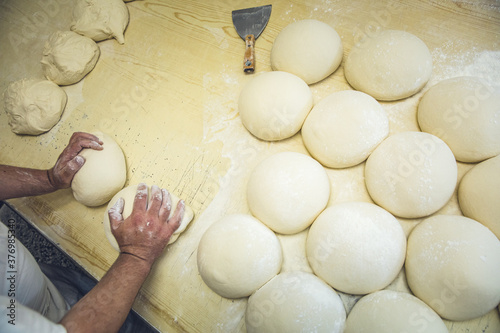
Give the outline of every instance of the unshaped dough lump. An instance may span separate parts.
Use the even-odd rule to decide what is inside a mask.
[[[495,308],[500,303],[500,242],[490,230],[476,221],[463,216],[455,215],[435,215],[425,220],[415,227],[408,238],[407,256],[405,265],[408,284],[414,294],[437,312],[441,317],[455,321],[464,321],[482,316]]]
[[[90,207],[99,206],[107,202],[119,191],[123,188],[126,180],[126,164],[124,155],[118,144],[108,135],[101,132],[94,133],[103,143],[103,150],[84,149],[78,154],[85,158],[85,162],[81,169],[76,173],[71,184],[74,196],[76,200],[85,205]]]
[[[130,185],[122,189],[117,193],[113,197],[109,202],[106,210],[104,214],[103,223],[104,228],[107,239],[115,250],[119,251],[119,247],[117,242],[111,231],[110,222],[108,212],[120,198],[124,198],[124,207],[122,215],[125,220],[132,213],[134,200],[137,192],[138,183],[134,185]],[[188,224],[192,221],[194,214],[191,208],[185,205],[185,212],[179,228],[172,234],[168,244],[171,244],[176,241],[180,234],[187,228]],[[172,203],[170,216],[174,215],[177,204],[180,199],[172,193],[170,193]],[[148,203],[149,201],[149,197],[151,193],[151,186],[148,186]]]
[[[67,96],[63,89],[51,81],[36,79],[24,79],[10,83],[4,94],[5,110],[7,114],[9,124],[13,132],[19,134],[37,135],[49,131],[59,121],[67,102]]]
[[[243,124],[252,134],[261,139],[271,141],[280,140],[291,137],[298,132],[312,107],[313,103],[312,93],[308,85],[300,78],[292,74],[284,72],[264,72],[253,78],[245,85],[240,94],[238,104],[238,109]]]
[[[44,46],[43,55],[41,63],[45,77],[59,85],[71,85],[83,79],[95,66],[100,54],[100,50],[96,43],[91,39],[71,31],[57,31],[50,35]]]
[[[464,175],[459,186],[458,193],[459,205],[464,215],[481,223],[487,227],[500,239],[500,155],[484,161],[476,165]]]
[[[294,22],[288,25],[279,33],[274,42],[271,52],[271,65],[274,70],[289,72],[298,76],[304,80],[307,84],[312,84],[325,78],[334,72],[340,65],[343,55],[343,48],[341,40],[336,30],[326,23],[311,19]]]
[[[351,86],[370,95],[379,100],[391,101],[406,98],[416,93],[422,89],[430,78],[432,71],[432,57],[425,43],[417,37],[405,31],[393,30],[385,30],[365,39],[353,47],[345,62],[345,77]]]
[[[381,105],[372,97],[364,93],[356,91],[341,91],[332,94],[321,100],[312,110],[307,117],[302,128],[302,137],[305,145],[311,155],[325,166],[333,168],[343,168],[353,166],[363,162],[382,140],[389,135],[389,121]]]
[[[245,316],[246,329],[248,333],[287,332],[326,332],[330,333],[343,332],[345,325],[346,313],[341,299],[333,289],[313,274],[299,271],[280,273],[257,291],[249,298]]]
[[[211,226],[203,235],[198,246],[197,257],[198,269],[203,280],[212,290],[221,296],[228,298],[234,298],[247,297],[279,273],[282,262],[282,252],[280,242],[274,233],[262,223],[250,215],[236,214],[226,216]]]
[[[457,165],[454,157],[448,146],[440,139],[428,133],[409,131],[391,135],[380,144],[367,159],[365,170],[365,182],[370,196],[376,203],[396,216],[407,218],[416,218],[430,215],[444,206],[452,196],[457,182]]]
[[[492,87],[479,78],[475,77],[457,77],[442,81],[433,86],[423,95],[418,107],[418,122],[421,129],[438,137],[447,143],[458,161],[467,162],[478,162],[500,154],[500,90]]]
[[[404,262],[406,250],[406,237],[401,226],[394,216],[383,209],[373,204],[365,202],[347,202],[333,205],[324,210],[313,223],[309,231],[306,246],[307,258],[315,274],[321,278],[337,290],[352,294],[367,294],[384,288],[392,282],[401,270]]]
[[[382,290],[363,297],[355,305],[347,317],[345,333],[381,333],[394,332],[417,333],[447,333],[448,330],[442,319],[428,306],[416,297],[407,293],[386,290]]]
[[[300,232],[308,227],[327,205],[330,194],[330,184],[328,176],[322,165],[309,156],[295,152],[282,152],[270,156],[257,165],[250,176],[247,187],[247,201],[252,214],[274,231],[283,234],[292,234]]]

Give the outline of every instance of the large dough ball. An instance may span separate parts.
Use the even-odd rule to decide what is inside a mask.
[[[49,131],[59,120],[67,102],[67,96],[63,89],[51,81],[35,79],[23,79],[10,84],[4,94],[5,110],[7,114],[9,124],[13,132],[19,134],[37,135]]]
[[[406,218],[416,218],[430,215],[444,206],[452,196],[457,182],[457,167],[455,159],[449,147],[440,139],[428,133],[416,132],[402,132],[388,137],[377,147],[367,160],[365,168],[365,181],[369,194],[376,203],[395,215]]]
[[[491,231],[477,221],[461,216],[436,215],[425,220],[415,227],[409,236],[405,268],[408,284],[414,294],[435,310],[441,317],[455,321],[464,321],[482,316],[495,308],[500,303],[500,242]]]
[[[274,231],[284,234],[294,234],[307,228],[327,205],[330,193],[330,182],[325,170],[318,162],[306,155],[294,152],[282,152],[273,155],[261,162],[253,171],[248,182],[247,191],[248,204],[252,214]]]
[[[382,290],[366,296],[360,299],[352,309],[347,318],[345,333],[381,333],[394,332],[417,333],[447,333],[448,330],[441,318],[428,306],[423,302],[411,294],[386,290]]]
[[[354,46],[348,56],[345,63],[345,77],[351,86],[370,95],[379,100],[391,101],[409,97],[422,89],[430,78],[432,71],[432,57],[425,43],[417,37],[405,31],[393,30],[386,30],[367,38],[363,42]]]
[[[291,137],[299,131],[304,121],[312,107],[313,101],[312,94],[307,84],[300,78],[292,74],[284,72],[267,72],[258,75],[250,80],[244,87],[239,95],[238,108],[243,125],[255,136],[261,139],[271,141],[280,140]]]
[[[198,247],[197,256],[198,269],[203,280],[212,290],[221,296],[228,298],[234,298],[247,297],[279,273],[282,262],[282,252],[280,242],[274,233],[262,223],[250,215],[237,214],[227,216],[214,224],[203,234]]]
[[[118,144],[108,135],[101,132],[94,133],[103,143],[103,150],[84,149],[78,154],[85,158],[85,163],[79,171],[75,175],[72,181],[71,186],[75,199],[88,207],[99,206],[107,202],[119,191],[123,188],[126,180],[126,164],[124,155]]]
[[[402,228],[396,218],[383,209],[373,204],[364,202],[348,202],[334,205],[324,210],[313,223],[308,234],[306,246],[307,258],[315,274],[324,280],[334,288],[341,291],[352,294],[365,294],[382,289],[391,283],[400,271],[404,263],[406,247],[406,237]]]
[[[271,52],[271,65],[274,70],[283,71],[295,74],[304,80],[308,85],[319,81],[325,78],[334,72],[340,64],[343,56],[343,47],[339,35],[332,27],[325,23],[315,20],[309,19],[295,22],[287,26],[279,33],[274,42]]]
[[[247,333],[288,332],[343,332],[345,325],[346,313],[342,301],[336,292],[313,274],[297,271],[293,272],[281,273],[258,290],[249,298],[245,318]]]
[[[459,205],[464,215],[481,223],[487,227],[500,239],[500,154],[499,156],[489,159],[478,164],[465,174],[460,183],[458,193]]]
[[[458,161],[467,162],[478,162],[500,154],[500,90],[496,90],[477,77],[457,77],[442,81],[430,88],[423,96],[418,107],[418,122],[422,130],[437,136],[447,143]]]
[[[306,147],[313,157],[327,167],[342,168],[353,166],[363,162],[381,141],[389,135],[389,122],[387,116],[379,103],[369,95],[356,91],[341,91],[332,94],[319,102],[312,110],[307,117],[302,128],[302,137]]]
[[[57,31],[50,35],[44,47],[42,60],[41,61],[42,69],[46,78],[54,82],[59,85],[70,85],[79,81],[95,67],[100,54],[100,50],[96,43],[91,39],[71,31]]]

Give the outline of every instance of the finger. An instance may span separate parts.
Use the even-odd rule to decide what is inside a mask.
[[[147,207],[148,188],[146,184],[144,183],[140,183],[137,188],[137,191],[134,200],[133,208],[133,212],[138,211],[146,211]]]
[[[180,227],[185,211],[185,204],[183,200],[179,200],[177,204],[176,209],[173,215],[167,222],[167,224],[172,232],[172,234]]]
[[[151,192],[150,199],[148,207],[148,211],[149,211],[155,215],[153,216],[158,216],[161,207],[162,201],[162,192],[158,186],[156,185],[152,185],[151,188]]]
[[[89,141],[94,141],[102,145],[103,143],[96,135],[84,132],[75,132],[70,139],[70,144],[76,142],[84,140]]]
[[[167,222],[168,218],[169,218],[172,206],[172,202],[170,193],[165,189],[162,189],[163,200],[162,203],[159,214],[160,220],[163,222]]]
[[[112,230],[115,230],[120,227],[120,226],[124,221],[122,213],[123,213],[124,205],[124,200],[123,198],[119,198],[115,204],[108,210],[108,216],[110,221],[110,225]]]

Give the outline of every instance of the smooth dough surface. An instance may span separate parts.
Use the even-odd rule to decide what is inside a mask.
[[[312,110],[307,117],[302,128],[302,137],[306,147],[313,157],[325,166],[333,168],[343,168],[353,166],[363,162],[382,140],[389,135],[389,123],[388,118],[380,104],[372,97],[362,92],[346,90],[334,93],[321,100]]]
[[[500,90],[492,87],[479,78],[475,77],[457,77],[442,81],[431,87],[423,96],[418,106],[418,122],[421,129],[438,137],[447,143],[458,161],[467,162],[478,162],[500,154]]]
[[[247,187],[247,201],[252,214],[274,231],[283,234],[294,234],[307,228],[327,205],[330,194],[330,182],[325,170],[317,161],[306,155],[295,152],[282,152],[270,156],[258,164],[251,174]]]
[[[408,284],[414,294],[426,303],[443,318],[455,321],[464,321],[482,316],[495,308],[500,303],[500,242],[490,230],[478,222],[463,216],[455,215],[435,215],[425,220],[415,227],[409,235],[406,261],[405,265]]]
[[[4,94],[4,102],[9,124],[13,132],[17,134],[39,135],[50,130],[59,120],[63,112],[67,102],[67,96],[63,89],[51,81],[36,79],[24,79],[14,82],[9,85]]]
[[[111,136],[101,132],[94,133],[103,143],[103,150],[84,149],[78,154],[85,158],[85,163],[79,171],[75,175],[71,184],[74,196],[76,200],[85,205],[91,207],[103,205],[107,202],[119,191],[123,188],[126,180],[126,164],[124,154],[119,146]]]
[[[307,258],[315,274],[336,289],[351,294],[365,294],[382,289],[391,283],[400,271],[404,263],[406,247],[406,238],[403,230],[396,218],[383,209],[373,204],[364,202],[347,202],[333,205],[324,210],[311,226],[307,239],[306,248]]]
[[[367,37],[362,42],[355,45],[347,57],[345,64],[345,77],[351,86],[372,96],[378,100],[391,101],[406,98],[416,93],[422,89],[430,78],[432,71],[432,58],[428,48],[422,40],[410,33],[398,30],[385,30],[371,37]]]
[[[365,168],[365,182],[370,196],[376,203],[396,216],[407,218],[416,218],[430,215],[444,206],[452,196],[457,183],[457,165],[454,157],[448,146],[440,139],[428,133],[408,131],[395,134],[388,137],[374,150],[367,160]]]
[[[271,65],[274,70],[283,71],[295,74],[301,78],[308,84],[312,84],[325,78],[334,72],[340,65],[343,55],[343,48],[341,40],[337,32],[329,25],[323,22],[311,19],[294,22],[290,24],[280,31],[273,44],[271,52]]]
[[[227,216],[209,227],[202,237],[198,246],[197,257],[198,270],[204,282],[215,292],[221,296],[228,298],[234,298],[247,297],[279,273],[282,262],[282,252],[280,242],[274,233],[262,223],[250,215],[236,214]]]
[[[345,325],[346,313],[341,299],[333,289],[313,274],[297,271],[279,274],[249,297],[245,318],[246,329],[248,333],[287,332],[327,332],[331,333],[343,332]]]
[[[238,108],[243,125],[255,136],[263,140],[272,141],[280,140],[291,137],[301,129],[303,123],[312,107],[313,101],[311,90],[307,84],[300,78],[292,74],[284,72],[265,72],[254,77],[245,85],[240,94],[238,104]]]

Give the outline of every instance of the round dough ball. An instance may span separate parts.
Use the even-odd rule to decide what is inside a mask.
[[[99,206],[107,202],[119,191],[123,188],[126,180],[126,164],[124,155],[118,144],[108,135],[101,132],[94,133],[103,143],[103,150],[84,149],[78,154],[85,158],[85,163],[79,171],[75,175],[72,181],[71,186],[75,199],[81,203],[90,207]]]
[[[83,79],[95,66],[100,55],[100,50],[96,43],[91,39],[71,31],[57,31],[50,35],[44,47],[41,63],[43,72],[46,78],[59,85],[71,85]]]
[[[479,162],[500,154],[500,90],[495,90],[481,79],[474,77],[458,77],[442,81],[432,87],[423,95],[418,107],[418,122],[421,129],[438,137],[447,143],[458,161],[467,162]]]
[[[478,164],[466,173],[462,179],[459,186],[458,193],[459,205],[464,215],[481,223],[487,227],[500,239],[500,155],[492,158]]]
[[[203,234],[198,247],[197,256],[198,270],[203,280],[211,289],[222,297],[231,298],[247,297],[279,273],[282,262],[282,252],[280,242],[274,233],[262,223],[250,215],[237,214],[227,216],[214,224]]]
[[[49,131],[59,121],[67,102],[67,96],[63,89],[51,81],[35,79],[23,79],[10,84],[4,94],[5,111],[7,113],[9,125],[14,133],[19,134],[37,135]]]
[[[377,147],[367,160],[365,168],[365,182],[370,196],[376,203],[395,215],[404,218],[418,218],[432,214],[444,206],[452,196],[457,182],[457,165],[454,157],[448,146],[440,139],[428,133],[416,132],[402,132],[388,137]]]
[[[137,192],[138,183],[134,185],[130,185],[124,188],[114,195],[112,199],[108,202],[107,208],[104,214],[103,225],[107,239],[115,250],[120,251],[116,240],[111,231],[110,221],[108,213],[109,209],[113,207],[120,197],[124,199],[124,206],[122,215],[125,220],[132,213],[134,200]],[[172,235],[168,244],[171,244],[176,241],[180,234],[187,228],[188,224],[192,221],[194,214],[191,208],[185,205],[185,211],[179,227]],[[180,199],[170,192],[170,194],[172,205],[171,204],[172,209],[170,213],[169,217],[173,215],[177,206],[177,204]],[[148,199],[149,201],[151,190],[151,186],[147,186],[148,190]]]
[[[343,168],[357,165],[365,160],[380,142],[389,135],[389,123],[388,118],[380,104],[370,96],[364,93],[356,91],[341,91],[332,94],[320,101],[312,110],[307,117],[302,128],[302,137],[305,145],[311,155],[325,166],[333,168]]]
[[[330,193],[330,182],[325,170],[318,162],[306,155],[294,152],[282,152],[273,155],[261,162],[253,171],[248,182],[247,191],[247,201],[252,214],[274,231],[283,234],[292,234],[300,232],[308,227],[327,205]]]
[[[435,310],[441,317],[455,321],[464,321],[482,316],[495,308],[500,303],[500,242],[490,230],[478,222],[463,216],[437,215],[425,220],[415,227],[409,236],[406,261],[406,273],[408,284],[414,294]]]
[[[365,294],[382,289],[391,283],[401,270],[404,262],[406,250],[406,237],[402,228],[396,218],[383,209],[373,204],[364,202],[347,202],[331,206],[321,213],[310,228],[306,244],[306,251],[308,260],[314,273],[336,289],[351,294]]]
[[[340,65],[343,55],[343,48],[341,40],[337,32],[332,27],[325,23],[311,19],[294,22],[288,25],[277,36],[273,44],[271,52],[271,65],[273,70],[289,72],[296,75],[304,80],[308,84],[312,84],[325,78],[334,72]]]
[[[123,34],[129,22],[129,11],[123,0],[78,0],[75,5],[73,12],[73,20],[70,29],[75,32],[92,39],[96,42],[112,38],[115,38],[120,44],[124,44],[124,38]]]
[[[382,290],[366,296],[362,298],[356,303],[347,317],[345,333],[378,333],[395,332],[418,333],[422,332],[431,333],[447,333],[448,330],[443,321],[434,311],[423,302],[411,294],[386,290]]]
[[[312,274],[298,271],[279,274],[257,291],[249,298],[245,316],[246,329],[248,333],[257,332],[261,333],[272,332],[343,332],[345,325],[346,313],[342,301],[336,292],[321,280]]]
[[[385,30],[371,37],[367,37],[363,42],[355,45],[347,57],[345,64],[345,77],[351,86],[370,95],[379,100],[389,101],[401,99],[411,96],[421,90],[430,78],[432,71],[432,57],[425,43],[417,37],[405,31],[393,30]]]
[[[313,101],[311,90],[307,84],[300,78],[292,74],[284,72],[265,72],[254,77],[245,85],[240,94],[238,104],[238,108],[243,125],[255,136],[263,140],[272,141],[280,140],[291,137],[299,131],[304,121],[312,107]]]

